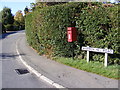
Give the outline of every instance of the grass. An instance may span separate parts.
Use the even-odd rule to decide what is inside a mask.
[[[109,65],[108,67],[104,67],[104,64],[100,62],[96,61],[91,61],[88,63],[87,64],[86,60],[82,59],[81,60],[77,59],[74,59],[74,60],[71,58],[55,57],[52,59],[63,64],[71,66],[75,68],[89,72],[95,73],[106,77],[116,79],[120,79],[120,76],[118,71],[120,67],[119,65]]]

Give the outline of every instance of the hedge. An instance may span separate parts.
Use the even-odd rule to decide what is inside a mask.
[[[66,29],[67,27],[72,25],[72,22],[74,22],[74,17],[75,13],[85,5],[87,4],[85,3],[69,3],[71,4],[57,5],[53,6],[44,8],[33,12],[26,17],[26,28],[27,38],[30,45],[34,47],[33,48],[37,49],[40,53],[41,54],[46,54],[52,56],[58,55],[61,56],[71,56],[71,43],[69,43],[67,42],[66,33]]]
[[[44,54],[50,57],[54,56],[71,57],[72,55],[72,46],[74,43],[74,56],[77,58],[85,58],[85,52],[80,50],[82,46],[86,46],[88,45],[92,47],[103,48],[107,47],[114,50],[114,54],[109,56],[110,63],[119,63],[120,57],[120,41],[118,31],[118,8],[117,6],[111,7],[102,7],[100,3],[91,3],[95,5],[93,6],[89,6],[88,3],[82,3],[84,2],[78,3],[68,3],[61,5],[57,5],[53,6],[45,7],[41,9],[38,9],[26,16],[26,21],[25,26],[26,24],[26,30],[27,40],[30,46],[37,50],[39,54]],[[78,40],[72,43],[67,42],[67,30],[66,30],[68,26],[73,26],[77,27],[78,31]],[[93,53],[92,52],[91,59],[96,60],[98,60],[103,62],[103,60],[104,54]]]
[[[76,20],[77,25],[76,25],[78,28],[78,32],[82,32],[80,33],[85,37],[83,37],[84,39],[82,43],[84,44],[82,45],[89,46],[97,48],[107,48],[112,49],[114,50],[114,54],[110,55],[109,56],[109,64],[116,63],[120,63],[120,36],[118,26],[118,13],[119,15],[118,10],[118,6],[110,7],[106,7],[108,8],[100,6],[98,7],[91,7],[83,8],[81,12],[80,17],[77,17],[77,22]],[[96,53],[92,53],[91,56],[92,59],[95,60],[102,61],[103,63],[104,59],[104,54]],[[78,42],[80,42],[79,40]]]

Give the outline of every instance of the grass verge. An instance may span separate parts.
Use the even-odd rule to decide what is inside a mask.
[[[75,68],[89,72],[95,73],[106,77],[116,79],[120,79],[120,75],[119,72],[120,66],[118,65],[109,65],[108,67],[104,67],[104,64],[100,62],[95,61],[91,61],[88,63],[87,64],[86,60],[82,59],[81,60],[77,59],[74,59],[74,60],[71,58],[56,57],[52,58],[52,59],[63,64],[71,66]]]

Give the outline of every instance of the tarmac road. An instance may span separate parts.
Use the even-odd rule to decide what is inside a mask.
[[[32,73],[31,72],[23,74],[20,74],[15,71],[15,69],[27,69],[20,60],[18,56],[19,56],[16,51],[16,41],[21,37],[23,37],[24,31],[19,31],[17,32],[11,32],[3,35],[3,38],[0,39],[0,63],[2,67],[0,68],[0,78],[2,75],[2,80],[0,87],[2,84],[2,88],[54,88],[53,86],[42,80],[41,80]],[[23,55],[25,54],[20,54]],[[2,71],[1,69],[2,68]]]

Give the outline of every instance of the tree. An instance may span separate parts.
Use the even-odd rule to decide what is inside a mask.
[[[21,10],[18,10],[15,15],[14,18],[14,20],[20,22],[22,24],[24,24],[24,17]]]
[[[0,22],[0,36],[2,33],[6,33],[6,31],[4,25],[3,26],[2,22]]]
[[[14,18],[15,22],[14,20],[14,25],[18,27],[20,28],[18,29],[20,29],[24,28],[25,22],[24,17],[21,10],[18,10],[15,15]]]
[[[1,35],[3,30],[2,29],[2,13],[0,11],[0,35]]]
[[[30,3],[31,10],[34,11],[36,6],[36,4],[34,3]]]
[[[27,6],[26,6],[24,10],[24,11],[25,16],[28,12],[29,14],[29,10]]]
[[[0,23],[2,23],[2,11],[0,11]]]
[[[2,20],[1,18],[2,23],[6,30],[9,30],[13,29],[14,16],[12,15],[11,10],[10,8],[4,7],[2,11],[1,10]]]

